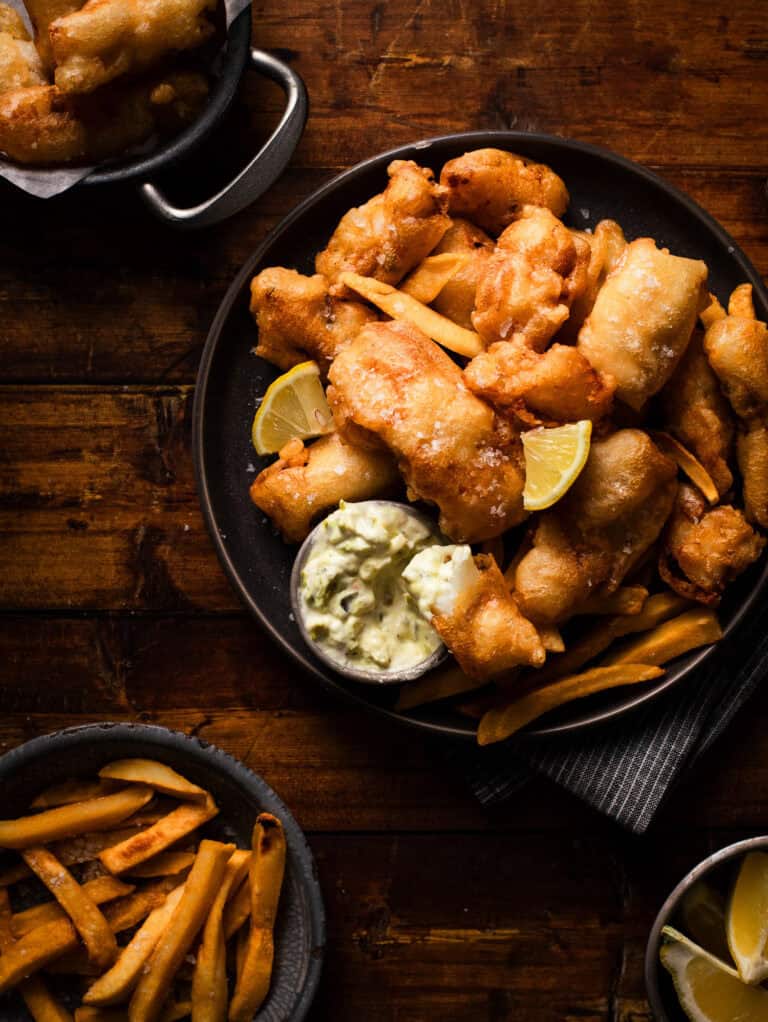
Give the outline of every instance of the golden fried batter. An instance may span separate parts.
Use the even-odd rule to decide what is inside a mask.
[[[596,226],[593,233],[573,230],[573,234],[588,244],[591,249],[586,274],[586,285],[582,293],[576,296],[571,304],[569,316],[557,335],[558,340],[575,343],[579,331],[592,309],[598,293],[608,276],[616,267],[627,244],[624,234],[619,224],[611,220],[602,220]]]
[[[674,509],[666,532],[664,548],[659,567],[663,578],[679,594],[709,605],[717,605],[724,588],[758,558],[765,546],[765,539],[753,530],[747,522],[742,511],[730,505],[722,505],[710,509],[700,492],[692,486],[682,485],[679,489]]]
[[[205,13],[215,10],[217,0],[89,0],[82,8],[57,19],[50,24],[49,33],[55,65],[55,83],[63,93],[81,93],[90,92],[119,76],[148,68],[170,53],[198,47],[213,33],[214,26]]]
[[[639,410],[647,399],[661,389],[670,377],[689,342],[696,319],[706,295],[707,266],[704,262],[671,255],[666,249],[659,250],[651,238],[643,238],[632,242],[626,248],[616,268],[599,291],[590,315],[579,333],[578,347],[598,372],[611,375],[616,383],[616,395],[633,409]]]
[[[348,347],[338,354],[330,369],[328,397],[338,428],[353,442],[385,446],[394,454],[409,489],[409,498],[426,500],[439,506],[441,530],[458,542],[471,542],[494,538],[522,520],[523,463],[520,436],[465,386],[460,368],[430,339],[406,323],[394,322],[368,324]]]
[[[22,19],[14,9],[4,4],[0,4],[0,93],[42,84],[45,80],[40,59],[34,45],[30,40]]]
[[[466,218],[494,235],[500,234],[519,214],[524,204],[545,207],[559,217],[565,212],[569,198],[564,182],[549,167],[505,151],[489,148],[472,151],[447,162],[442,170],[439,182],[449,190],[449,210],[452,215]]]
[[[643,431],[626,428],[592,444],[587,464],[569,492],[553,509],[540,515],[533,539],[533,548],[522,557],[514,573],[514,592],[522,613],[537,625],[556,624],[568,618],[576,606],[593,594],[606,594],[616,590],[625,576],[658,537],[671,511],[677,489],[677,466],[663,454]]]
[[[35,37],[34,42],[44,66],[47,71],[52,71],[54,63],[50,40],[49,29],[51,23],[57,19],[73,13],[83,7],[85,0],[25,0],[25,6],[35,31]]]
[[[349,210],[339,222],[326,248],[316,256],[315,270],[330,280],[332,293],[345,294],[345,289],[338,282],[341,274],[347,270],[394,286],[432,251],[450,226],[450,220],[446,214],[447,198],[443,189],[436,184],[432,172],[410,161],[396,160],[388,166],[389,183],[386,189],[363,205]]]
[[[315,360],[324,376],[336,354],[351,341],[365,324],[376,319],[376,314],[361,302],[340,300],[328,294],[328,282],[321,274],[305,277],[291,269],[272,267],[264,270],[252,279],[250,310],[258,326],[259,342],[255,353],[284,370],[309,359]]]
[[[526,205],[519,219],[509,226],[499,237],[496,250],[486,263],[477,287],[473,326],[487,344],[510,339],[513,334],[520,334],[535,350],[542,350],[568,317],[570,305],[586,288],[590,246],[566,228],[548,209]]]
[[[300,440],[292,440],[281,450],[277,461],[270,465],[257,476],[250,488],[250,496],[253,503],[269,516],[287,542],[299,543],[308,535],[315,520],[324,512],[336,507],[341,500],[360,501],[385,496],[397,486],[399,476],[393,460],[387,452],[359,448],[343,441],[337,433],[331,433],[306,447]]]
[[[467,262],[444,286],[432,304],[435,310],[467,329],[473,329],[471,316],[474,310],[477,285],[485,265],[494,248],[494,242],[486,233],[468,221],[461,219],[454,219],[450,227],[434,250],[434,254],[451,253],[460,253],[468,257]]]

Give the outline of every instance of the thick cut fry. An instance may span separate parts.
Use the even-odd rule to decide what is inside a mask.
[[[124,1008],[102,1008],[84,1005],[76,1009],[74,1022],[126,1022],[126,1013]],[[166,1005],[159,1018],[159,1022],[177,1022],[190,1016],[192,1007],[190,1002],[177,1002]]]
[[[159,792],[181,799],[189,799],[195,801],[204,801],[208,793],[202,788],[194,784],[165,764],[147,759],[126,759],[110,763],[100,769],[99,777],[103,779],[118,780],[149,785]]]
[[[16,986],[24,979],[34,974],[62,955],[77,949],[79,945],[77,933],[68,919],[62,919],[37,928],[20,938],[0,955],[0,994]]]
[[[117,956],[117,943],[107,921],[95,903],[65,867],[45,847],[37,846],[25,850],[22,854],[27,864],[60,904],[71,920],[82,939],[92,963],[102,969],[108,968]]]
[[[640,586],[625,586],[610,594],[590,597],[574,609],[574,615],[630,615],[639,614],[643,609],[649,594],[647,588]]]
[[[70,780],[49,787],[39,794],[30,805],[35,809],[46,809],[83,801],[104,796],[113,793],[118,786],[110,781],[92,781]]]
[[[716,642],[722,637],[722,631],[713,610],[698,608],[689,611],[660,625],[647,635],[642,636],[628,644],[622,649],[606,657],[603,662],[603,666],[610,666],[641,662],[652,664],[662,664],[701,646]]]
[[[204,925],[202,938],[197,953],[192,985],[192,1022],[226,1022],[228,993],[226,967],[226,947],[223,923],[223,912],[230,893],[244,878],[249,868],[252,853],[238,849],[232,855],[227,865],[224,877]]]
[[[11,820],[0,821],[0,847],[20,849],[62,838],[70,837],[92,830],[101,830],[125,819],[148,802],[155,795],[151,788],[140,784],[107,796],[43,811],[37,815]]]
[[[60,1004],[40,977],[36,975],[26,980],[20,985],[19,990],[30,1014],[36,1022],[72,1022],[72,1014]]]
[[[154,1022],[161,1017],[164,1002],[168,995],[172,979],[197,935],[214,900],[224,875],[227,862],[235,848],[215,841],[203,840],[199,847],[195,864],[186,882],[185,891],[166,932],[155,947],[131,999],[128,1013],[130,1022]]]
[[[406,684],[401,688],[395,710],[402,711],[409,710],[425,704],[471,692],[484,687],[488,683],[488,678],[470,678],[458,665],[434,671]]]
[[[445,252],[440,254],[429,256],[419,264],[403,282],[400,286],[401,291],[423,304],[428,305],[435,300],[445,286],[467,263],[469,258],[465,253]]]
[[[131,877],[148,878],[162,876],[175,875],[182,872],[192,866],[195,858],[195,853],[191,851],[172,851],[159,854],[129,870],[128,873]]]
[[[223,919],[224,934],[226,942],[239,930],[250,916],[250,883],[245,881],[230,898],[225,907]]]
[[[117,934],[129,929],[141,922],[156,908],[163,904],[168,896],[180,883],[177,877],[171,877],[149,882],[141,889],[128,896],[107,905],[103,913],[108,921],[113,932]]]
[[[529,692],[519,698],[514,698],[504,706],[491,709],[482,718],[478,731],[478,743],[482,746],[502,740],[517,732],[531,721],[565,703],[614,687],[647,681],[661,676],[664,672],[661,667],[634,663],[628,663],[610,667],[593,668],[581,674],[563,678],[548,687]]]
[[[271,980],[274,951],[273,933],[285,868],[286,852],[285,834],[280,820],[268,813],[261,813],[254,827],[252,843],[253,854],[250,865],[251,923],[242,969],[238,977],[229,1009],[229,1022],[251,1022],[267,995]]]
[[[69,866],[94,860],[100,851],[135,835],[138,829],[134,826],[117,825],[115,829],[90,833],[90,831],[69,839],[53,842],[49,847],[63,865]],[[0,887],[15,883],[32,875],[26,864],[22,860],[0,873]]]
[[[111,969],[96,980],[83,996],[84,1003],[91,1005],[111,1005],[128,999],[140,978],[142,970],[156,945],[167,929],[184,892],[184,884],[171,892],[163,904],[152,911],[126,947],[122,949],[117,960]]]
[[[718,488],[709,473],[693,454],[671,435],[664,432],[654,432],[653,438],[659,448],[676,462],[680,468],[704,495],[711,505],[718,503],[720,497]]]
[[[12,927],[15,938],[19,938],[37,927],[66,918],[66,914],[57,901],[49,901],[14,914],[12,918]],[[82,891],[97,905],[127,896],[133,892],[134,887],[112,876],[103,876],[83,884]]]
[[[447,349],[471,359],[482,351],[484,346],[478,334],[459,326],[407,294],[385,283],[345,271],[341,276],[342,283],[369,301],[393,319],[407,322]]]
[[[219,809],[209,794],[203,804],[182,805],[141,833],[99,853],[99,858],[104,866],[112,873],[117,874],[124,872],[154,856],[196,828],[217,815]]]

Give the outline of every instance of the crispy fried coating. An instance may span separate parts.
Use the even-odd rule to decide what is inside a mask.
[[[626,248],[616,268],[599,291],[591,312],[578,336],[578,347],[598,372],[611,375],[616,383],[616,395],[633,409],[639,410],[648,398],[659,391],[669,379],[688,344],[700,309],[706,298],[704,287],[708,275],[705,262],[674,256],[664,249],[659,250],[651,238],[643,238],[632,242]]]
[[[733,476],[728,463],[732,454],[735,430],[733,416],[703,349],[703,334],[696,329],[681,361],[668,383],[660,393],[664,427],[695,455],[708,472],[721,496],[729,490],[733,483]]]
[[[524,205],[533,205],[547,208],[559,218],[564,213],[570,199],[563,180],[547,166],[502,150],[488,148],[468,152],[446,163],[441,171],[440,182],[449,191],[449,210],[452,215],[466,218],[494,235],[500,234],[519,214]]]
[[[25,0],[25,6],[35,31],[34,42],[46,71],[52,72],[54,63],[50,40],[49,28],[53,21],[77,11],[84,6],[85,0]]]
[[[601,378],[577,349],[568,345],[554,344],[541,354],[533,350],[516,334],[511,341],[498,342],[472,360],[464,370],[465,379],[470,389],[502,412],[513,413],[530,424],[554,424],[588,419],[598,421],[610,413],[612,406],[613,388],[610,382]]]
[[[200,46],[213,32],[214,26],[206,15],[215,9],[216,0],[89,0],[83,7],[53,21],[48,28],[55,66],[55,83],[63,93],[88,93],[122,75],[147,69],[169,53],[187,50]]]
[[[432,172],[410,161],[396,160],[388,166],[389,182],[386,189],[363,205],[349,210],[341,219],[325,249],[316,256],[315,269],[330,281],[332,294],[345,294],[345,289],[339,283],[340,274],[347,271],[395,285],[433,250],[450,226],[450,220],[446,214],[447,198],[443,189],[436,184]]]
[[[21,16],[15,9],[4,3],[0,3],[0,33],[5,33],[18,40],[29,41],[29,36],[23,20]]]
[[[665,536],[664,547],[659,566],[663,579],[679,594],[707,605],[717,605],[724,588],[759,557],[765,546],[765,540],[747,522],[742,511],[730,505],[721,505],[710,509],[700,492],[692,486],[681,484]]]
[[[531,347],[542,350],[568,317],[570,305],[586,288],[590,249],[588,244],[574,235],[546,208],[525,205],[519,219],[509,226],[498,239],[497,248],[485,264],[478,283],[472,324],[487,344],[510,339],[513,334],[520,334]]]
[[[271,266],[252,279],[250,310],[258,326],[259,338],[256,354],[285,370],[307,360],[315,360],[324,376],[336,354],[351,341],[365,324],[376,319],[376,314],[361,302],[335,298],[329,294],[327,281],[322,275],[304,276],[291,269]]]
[[[644,431],[626,428],[592,444],[587,464],[567,495],[550,511],[544,512],[538,520],[531,550],[522,557],[514,573],[514,592],[522,613],[537,625],[562,623],[590,595],[612,593],[658,537],[672,509],[677,489],[677,466],[656,447]]]
[[[434,309],[466,329],[473,329],[471,316],[474,310],[477,285],[486,262],[494,249],[494,242],[486,233],[468,221],[458,218],[453,220],[450,227],[434,250],[434,254],[451,253],[459,253],[468,257],[466,263],[444,286],[432,304]]]
[[[288,543],[299,543],[308,535],[317,517],[338,505],[339,501],[360,501],[385,496],[397,486],[399,476],[393,460],[385,451],[360,448],[346,442],[336,433],[331,433],[306,446],[299,440],[292,440],[280,451],[278,459],[259,474],[250,487],[250,497],[254,504],[267,514]]]
[[[496,537],[523,519],[522,490],[524,484],[522,446],[518,433],[466,388],[460,368],[435,343],[409,324],[394,322],[367,324],[354,341],[337,356],[330,369],[328,397],[338,428],[352,441],[384,446],[393,453],[413,499],[421,499],[438,505],[442,531],[457,542],[473,542]]]
[[[588,244],[590,249],[590,254],[586,272],[586,285],[583,291],[572,301],[568,318],[556,336],[558,340],[575,343],[579,331],[592,309],[598,293],[608,276],[616,267],[627,244],[623,231],[619,224],[611,220],[602,220],[596,226],[593,233],[573,230],[573,234]]]
[[[0,4],[0,94],[9,91],[43,84],[45,79],[40,58],[20,16],[14,9],[5,4]]]

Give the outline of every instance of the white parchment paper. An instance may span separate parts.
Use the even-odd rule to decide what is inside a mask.
[[[0,156],[0,176],[22,190],[39,198],[49,198],[60,194],[72,187],[94,170],[94,166],[81,165],[51,169],[35,167],[23,167]],[[227,30],[234,19],[249,5],[251,0],[224,0]],[[31,26],[22,0],[3,0],[10,6],[14,8],[20,13],[31,32]]]

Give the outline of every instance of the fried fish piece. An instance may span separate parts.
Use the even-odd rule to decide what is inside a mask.
[[[492,234],[497,236],[517,217],[525,204],[548,208],[556,217],[561,217],[568,205],[569,196],[563,180],[547,166],[499,149],[487,148],[468,152],[446,163],[442,169],[440,182],[449,192],[449,210],[452,215],[466,218]]]
[[[431,171],[411,161],[395,160],[387,168],[389,182],[386,189],[363,205],[349,210],[341,219],[325,249],[316,255],[315,268],[331,282],[331,294],[345,294],[345,289],[339,283],[339,276],[347,270],[394,286],[433,250],[450,226],[450,218],[446,215],[447,197],[443,189],[438,186]]]
[[[443,287],[432,304],[436,311],[466,329],[473,329],[471,316],[474,310],[477,285],[484,267],[494,248],[494,241],[483,231],[467,220],[454,218],[450,227],[434,250],[434,254],[457,253],[467,256],[466,262]]]
[[[297,543],[306,538],[315,520],[321,513],[337,506],[340,500],[359,501],[384,496],[395,488],[400,478],[393,460],[385,451],[360,448],[344,441],[337,433],[331,433],[306,447],[300,440],[292,440],[281,450],[277,461],[270,465],[257,476],[250,488],[250,496],[253,503],[268,515],[288,543]]]
[[[361,302],[336,298],[329,294],[327,279],[318,273],[308,278],[291,269],[270,266],[252,279],[250,310],[259,328],[259,342],[255,353],[284,370],[309,359],[316,362],[324,376],[338,351],[347,345],[365,324],[376,319],[376,314]]]
[[[49,34],[49,28],[53,21],[77,11],[84,6],[85,0],[24,0],[26,8],[35,31],[34,42],[46,71],[52,71],[54,63]]]
[[[616,268],[599,291],[591,312],[578,335],[578,348],[598,372],[612,376],[616,383],[616,395],[633,409],[639,410],[648,398],[658,392],[669,379],[688,345],[698,314],[706,297],[705,285],[708,271],[704,262],[671,255],[666,249],[658,249],[653,239],[643,238],[634,241],[627,246]]]
[[[588,596],[613,592],[660,534],[671,511],[677,489],[677,466],[658,449],[644,431],[626,428],[592,444],[585,468],[564,498],[553,509],[540,515],[533,539],[533,547],[521,559],[514,573],[513,590],[522,613],[537,625],[562,623]]]
[[[472,324],[487,344],[510,339],[513,333],[522,336],[531,347],[542,350],[568,317],[570,305],[585,290],[590,252],[589,244],[574,235],[547,208],[530,206],[523,207],[519,218],[501,233],[495,251],[486,262],[478,282]]]
[[[703,349],[703,334],[696,329],[687,349],[670,380],[660,393],[664,427],[695,455],[710,475],[721,497],[733,485],[733,476],[728,464],[733,448],[735,429],[733,416]]]
[[[45,80],[41,61],[21,18],[15,10],[7,5],[0,3],[0,93],[43,84]]]
[[[55,66],[55,84],[65,94],[90,92],[119,76],[147,69],[169,53],[187,50],[200,46],[214,31],[214,26],[207,14],[215,10],[217,0],[89,0],[82,8],[54,20],[49,27],[49,35]]]
[[[609,275],[617,266],[627,244],[622,228],[615,221],[606,219],[599,222],[592,233],[586,231],[572,230],[573,234],[589,245],[590,254],[586,272],[586,285],[583,291],[572,301],[568,318],[557,335],[557,339],[569,343],[575,343],[579,331],[592,309],[600,289]]]
[[[711,509],[697,488],[681,484],[666,532],[664,546],[659,565],[660,573],[670,587],[684,597],[709,605],[717,605],[724,588],[759,557],[765,546],[765,540],[748,524],[742,511],[730,505],[720,505]]]
[[[524,518],[522,495],[524,480],[522,446],[518,432],[466,388],[460,367],[440,348],[417,329],[401,321],[367,324],[353,342],[338,355],[330,368],[328,398],[338,429],[353,442],[388,448],[395,457],[408,487],[410,499],[420,499],[436,504],[440,512],[440,528],[456,542],[473,542],[496,537]]]

